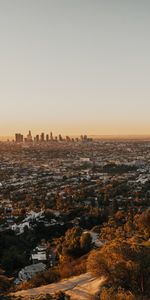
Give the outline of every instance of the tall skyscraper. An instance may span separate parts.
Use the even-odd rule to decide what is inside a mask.
[[[53,138],[53,134],[54,133],[50,132],[50,139],[52,142]]]
[[[46,142],[50,141],[49,140],[49,136],[50,135],[46,134]]]
[[[36,143],[40,142],[39,141],[39,135],[36,135],[35,140]]]
[[[18,143],[22,143],[23,141],[23,135],[19,133],[16,133],[15,136],[15,142]]]
[[[68,136],[66,136],[66,141],[69,142],[70,141],[70,137]]]
[[[27,142],[32,142],[32,135],[30,129],[26,139]]]
[[[62,141],[63,139],[60,133],[59,135],[59,141]]]
[[[44,135],[45,137],[44,133],[41,133],[41,142],[44,142],[45,138]]]

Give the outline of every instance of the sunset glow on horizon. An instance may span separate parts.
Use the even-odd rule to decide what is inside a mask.
[[[73,135],[87,134],[92,135],[150,135],[150,120],[149,116],[150,106],[150,41],[149,37],[150,19],[150,3],[145,0],[141,1],[97,0],[77,0],[73,1],[65,0],[31,0],[22,1],[16,0],[1,1],[0,18],[1,52],[0,59],[0,80],[1,84],[0,95],[0,136],[13,136],[17,131],[27,135],[29,128],[34,134],[43,132],[48,133],[53,130],[54,134]]]

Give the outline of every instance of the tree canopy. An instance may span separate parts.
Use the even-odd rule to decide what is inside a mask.
[[[150,250],[150,246],[149,243],[140,243],[138,239],[131,238],[127,240],[121,239],[115,239],[111,242],[109,242],[103,246],[100,250],[96,251],[92,251],[88,259],[87,266],[88,270],[92,272],[95,276],[104,276],[107,284],[116,288],[120,287],[126,290],[134,291],[143,294],[148,292],[149,288],[150,280],[149,281],[150,273],[150,258],[149,254]]]

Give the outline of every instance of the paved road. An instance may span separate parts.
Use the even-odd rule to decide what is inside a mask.
[[[86,273],[79,276],[72,277],[68,279],[63,280],[57,283],[55,283],[27,290],[19,291],[14,294],[16,296],[21,296],[25,298],[30,296],[37,296],[47,294],[52,294],[58,291],[65,291],[70,295],[72,300],[88,300],[91,294],[92,295],[93,295],[98,292],[104,281],[104,278],[97,278],[93,277],[90,273]]]

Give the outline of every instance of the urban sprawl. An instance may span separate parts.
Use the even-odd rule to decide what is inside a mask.
[[[6,274],[13,278],[13,285],[17,286],[29,281],[38,273],[53,269],[64,263],[67,254],[75,259],[87,254],[89,250],[98,248],[116,236],[116,225],[118,230],[118,236],[122,232],[128,238],[132,237],[135,228],[133,218],[142,214],[150,206],[150,142],[146,140],[104,140],[92,139],[84,135],[79,138],[64,137],[60,136],[54,138],[52,133],[46,135],[42,134],[32,138],[31,130],[25,139],[22,134],[16,134],[14,141],[0,142],[0,234],[2,242],[0,246],[0,267],[5,270]],[[80,245],[80,255],[77,248],[71,248],[71,243],[69,239],[69,231],[70,236],[78,232],[83,241]],[[84,245],[84,237],[88,234],[90,242]],[[108,221],[111,226],[111,230],[108,230]]]

